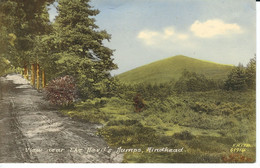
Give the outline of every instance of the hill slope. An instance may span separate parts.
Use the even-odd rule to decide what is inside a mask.
[[[214,63],[196,59],[180,55],[176,56],[165,59],[151,63],[123,73],[117,76],[121,81],[127,83],[162,83],[167,82],[173,79],[177,80],[181,75],[184,69],[189,71],[198,73],[214,79],[222,79],[226,77],[229,72],[234,66]]]

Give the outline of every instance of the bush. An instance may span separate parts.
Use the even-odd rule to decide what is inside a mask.
[[[153,114],[151,115],[147,117],[146,117],[145,121],[146,125],[151,126],[156,125],[161,126],[163,122],[162,121],[159,117]]]
[[[135,112],[141,112],[145,106],[145,104],[144,100],[141,96],[140,94],[136,94],[134,98],[133,96],[133,104],[135,108]]]
[[[63,111],[63,113],[71,118],[82,121],[86,121],[92,123],[106,123],[104,122],[108,121],[109,116],[108,116],[104,113],[99,111],[91,110],[89,111]]]
[[[175,84],[175,89],[178,93],[185,92],[205,91],[207,91],[217,89],[218,85],[217,85],[216,81],[213,80],[208,78],[202,74],[198,74],[194,72],[190,72],[186,70],[184,70],[181,77],[179,79]]]
[[[140,147],[144,145],[146,145],[145,146],[154,144],[157,140],[156,135],[156,131],[153,129],[148,127],[144,127],[141,123],[133,121],[120,121],[118,122],[114,122],[99,130],[99,134],[100,134],[105,138],[109,145],[114,146],[131,147],[136,146]],[[119,124],[120,125],[115,125],[115,124]]]
[[[182,131],[184,132],[176,133],[174,134],[173,137],[174,138],[182,140],[190,140],[194,138],[194,136],[188,131]]]
[[[47,99],[53,104],[58,105],[63,105],[67,106],[74,102],[76,98],[76,85],[74,80],[73,77],[66,75],[66,76],[58,78],[53,80],[46,86],[44,90],[46,94]]]
[[[216,109],[216,105],[211,103],[206,103],[196,102],[190,106],[191,108],[192,109],[196,112],[206,112],[208,114]]]
[[[107,126],[116,126],[123,125],[128,126],[137,125],[135,124],[139,125],[142,124],[137,120],[113,120],[109,122],[108,122]]]

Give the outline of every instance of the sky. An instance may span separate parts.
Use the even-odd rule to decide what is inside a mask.
[[[97,26],[98,25],[102,31],[104,29],[113,36],[110,42],[104,42],[104,45],[115,50],[113,58],[119,68],[111,73],[115,75],[155,61],[177,55],[183,55],[198,59],[224,64],[238,65],[240,63],[246,65],[256,52],[256,9],[254,0],[153,0],[92,0],[90,4],[96,9],[100,9],[100,14],[95,17]],[[52,21],[57,14],[53,7],[49,13]]]

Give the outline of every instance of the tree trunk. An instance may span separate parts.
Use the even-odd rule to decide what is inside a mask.
[[[29,77],[28,72],[28,68],[26,64],[24,67],[24,75],[23,75],[25,79],[27,79],[28,81]]]
[[[31,67],[31,84],[34,88],[35,86],[35,64],[32,64]]]
[[[29,67],[27,66],[26,78],[29,82]]]
[[[42,88],[44,88],[46,84],[45,76],[45,72],[43,68],[42,71]]]
[[[26,66],[24,66],[23,71],[23,77],[26,78]]]
[[[37,65],[37,69],[36,73],[37,79],[37,90],[39,90],[40,86],[40,67],[38,63]]]

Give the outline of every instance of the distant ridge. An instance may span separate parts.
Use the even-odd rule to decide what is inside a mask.
[[[177,80],[181,75],[184,69],[204,75],[213,79],[225,79],[227,75],[233,67],[232,65],[227,65],[196,59],[181,55],[176,56],[172,57],[161,60],[145,65],[123,73],[118,75],[118,77],[122,82],[127,83],[153,83],[151,84],[158,83],[163,83],[168,82],[174,79]]]

